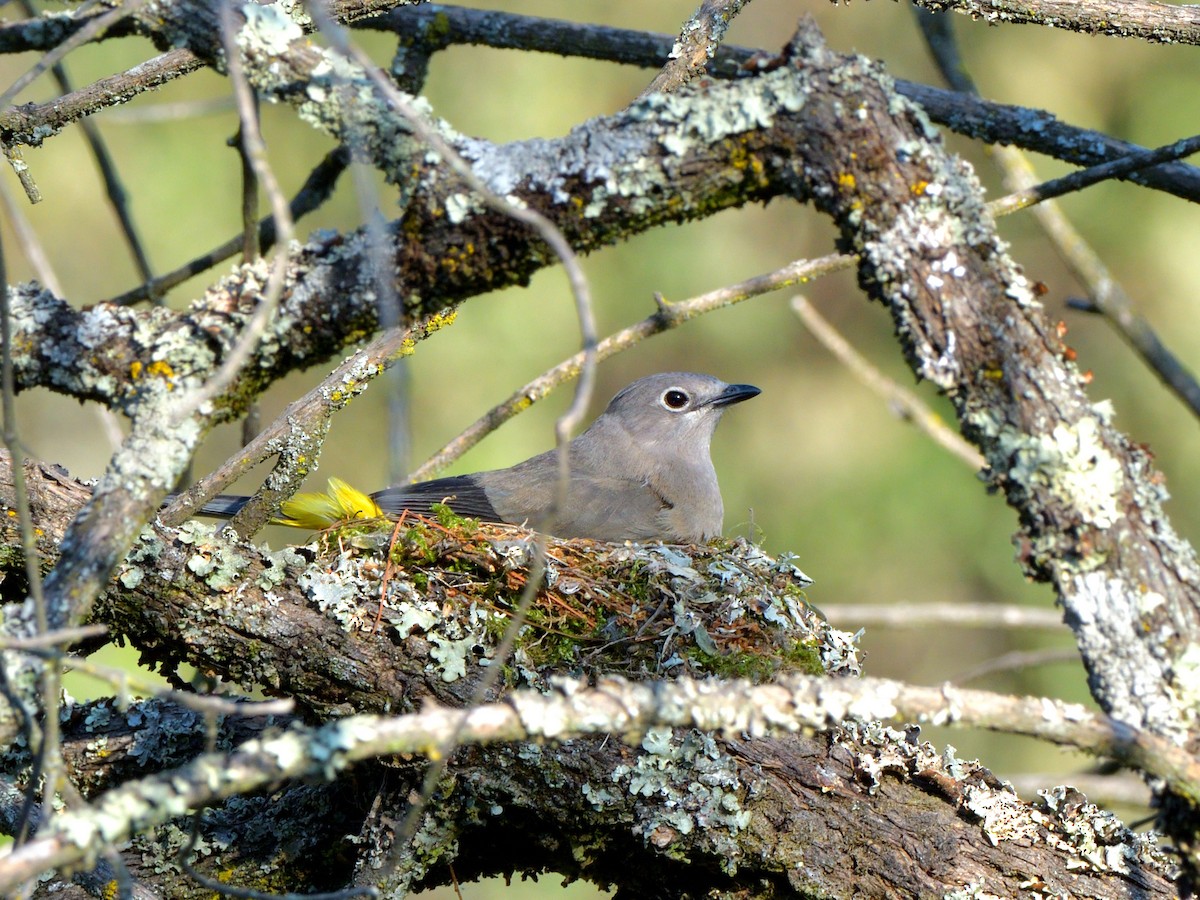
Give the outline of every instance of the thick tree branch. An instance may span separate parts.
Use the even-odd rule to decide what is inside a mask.
[[[1192,714],[1169,684],[1183,676],[1179,689],[1187,693],[1187,667],[1179,668],[1180,657],[1196,639],[1200,577],[1193,551],[1168,526],[1148,457],[1112,427],[1106,410],[1092,407],[1082,382],[1024,280],[995,236],[972,176],[933,140],[922,115],[912,106],[901,114],[889,82],[859,64],[815,48],[802,50],[804,67],[818,81],[854,85],[842,102],[864,113],[849,123],[830,106],[826,125],[808,130],[796,172],[840,225],[847,244],[862,254],[860,279],[866,291],[889,305],[915,373],[936,383],[956,405],[964,430],[989,460],[993,480],[1021,515],[1025,545],[1021,559],[1030,573],[1055,583],[1076,633],[1099,700],[1114,717],[1176,740],[1190,734]],[[822,117],[808,104],[814,121]]]
[[[668,58],[674,42],[672,36],[435,4],[422,4],[364,17],[342,10],[358,27],[390,30],[432,52],[458,42],[534,50],[657,68]],[[1063,124],[1051,114],[1027,108],[1001,104],[902,80],[896,82],[900,93],[921,103],[934,121],[960,133],[988,143],[1010,144],[1084,166],[1115,160],[1143,149],[1104,134]],[[189,50],[172,50],[160,57],[128,72],[98,82],[48,104],[16,107],[0,115],[0,136],[6,144],[37,143],[78,117],[119,102],[201,65],[199,58]],[[1200,203],[1200,170],[1177,162],[1132,174],[1127,179]],[[732,77],[753,71],[763,52],[745,48],[717,46],[709,71],[720,77]],[[38,39],[37,47],[18,42],[21,49],[47,48],[40,43],[47,34],[58,34],[38,20],[35,27],[20,23],[0,28],[0,48],[12,36],[26,32]],[[105,38],[129,34],[129,28],[105,34]]]
[[[421,752],[453,728],[471,745],[543,738],[565,743],[529,754],[520,745],[461,751],[455,769],[463,787],[427,825],[427,852],[410,858],[396,871],[375,874],[404,890],[436,877],[451,846],[464,843],[454,864],[470,876],[495,869],[512,841],[476,855],[474,846],[502,833],[459,813],[468,805],[509,810],[504,819],[532,844],[514,858],[543,858],[550,834],[591,845],[593,851],[565,869],[642,891],[664,877],[737,886],[767,879],[779,888],[842,893],[865,889],[861,874],[869,871],[873,892],[944,893],[986,873],[992,890],[1012,894],[1035,873],[1048,892],[1069,883],[1074,896],[1121,896],[1132,884],[1149,896],[1169,896],[1170,868],[1149,842],[1130,834],[1065,791],[1050,792],[1041,811],[1023,803],[986,771],[917,742],[915,731],[903,733],[856,721],[855,714],[896,713],[895,701],[924,692],[941,712],[981,708],[987,694],[900,688],[884,682],[818,679],[763,686],[691,682],[639,684],[608,679],[594,689],[564,681],[552,695],[517,693],[504,703],[468,710],[432,709],[400,718],[354,716],[317,729],[293,728],[282,734],[252,739],[230,752],[204,754],[184,766],[117,787],[95,798],[92,812],[60,815],[40,837],[0,862],[0,886],[82,859],[87,847],[172,820],[189,807],[298,777],[329,779],[349,772],[351,764],[388,755]],[[928,835],[899,832],[893,820],[922,807],[927,831],[948,829],[956,838],[920,861],[882,861]],[[764,740],[764,732],[793,731],[848,716],[847,725],[824,739]],[[693,860],[688,872],[666,875],[658,865],[628,866],[630,855],[651,862],[665,852]],[[565,739],[585,733],[622,734],[632,746]],[[384,809],[403,801],[404,783],[386,788]],[[387,833],[370,832],[374,855],[386,852]],[[1034,719],[1048,720],[1044,704],[1029,708]],[[596,818],[600,821],[582,832],[573,823]],[[1009,842],[1023,847],[1019,858],[1005,851]],[[553,806],[539,789],[552,785]]]
[[[358,27],[392,30],[404,39],[432,44],[431,50],[458,43],[537,51],[602,60],[650,68],[660,67],[673,49],[673,36],[436,4],[421,4],[360,21]],[[1084,167],[1124,157],[1145,149],[1102,133],[1072,126],[1041,110],[995,102],[962,93],[898,79],[895,90],[922,105],[931,120],[955,132],[989,144],[1010,144]],[[1129,180],[1200,203],[1200,168],[1173,162],[1126,176]],[[717,47],[709,68],[710,75],[725,78],[742,77],[755,71],[772,57],[760,50],[724,45]]]

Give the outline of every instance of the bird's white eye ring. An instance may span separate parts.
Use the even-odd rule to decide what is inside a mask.
[[[678,411],[683,409],[690,403],[690,398],[687,392],[677,387],[672,387],[664,391],[660,398],[660,403],[667,409],[671,411]]]

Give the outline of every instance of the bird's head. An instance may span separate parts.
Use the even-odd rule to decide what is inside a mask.
[[[644,377],[622,389],[611,401],[602,418],[611,417],[638,443],[649,449],[685,457],[702,455],[707,458],[710,439],[719,419],[728,406],[752,398],[761,392],[759,388],[746,384],[729,384],[709,375],[672,371]]]

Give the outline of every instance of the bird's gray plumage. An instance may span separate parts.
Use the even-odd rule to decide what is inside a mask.
[[[444,502],[458,514],[494,521],[521,524],[564,538],[581,537],[609,541],[699,542],[721,534],[724,508],[709,450],[713,432],[726,407],[758,395],[759,389],[747,384],[728,384],[709,375],[676,372],[652,375],[634,382],[617,393],[606,409],[585,432],[569,443],[569,475],[564,508],[554,511],[558,477],[558,452],[551,450],[508,468],[385,488],[371,495],[385,513],[426,512],[433,503]],[[220,497],[202,510],[208,515],[232,515],[247,498]]]

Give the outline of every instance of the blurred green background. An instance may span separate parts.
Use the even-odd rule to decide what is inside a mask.
[[[1013,562],[1014,515],[999,498],[986,495],[973,472],[908,426],[841,368],[800,326],[783,291],[714,314],[644,344],[602,366],[594,412],[623,384],[656,370],[691,369],[761,386],[762,396],[730,413],[715,439],[714,454],[725,497],[727,534],[752,536],[773,553],[791,551],[814,581],[809,599],[826,610],[845,603],[1013,603],[1052,607],[1051,591],[1026,582]],[[1152,147],[1200,131],[1200,60],[1194,48],[1159,46],[1027,26],[996,28],[954,17],[968,66],[985,97],[1050,110],[1071,122]],[[240,163],[226,142],[237,126],[233,107],[191,118],[148,121],[163,104],[227,97],[226,81],[203,71],[97,118],[125,178],[154,266],[163,272],[237,233]],[[511,391],[578,348],[573,309],[561,270],[541,272],[528,287],[476,298],[463,305],[456,325],[422,345],[412,361],[414,465]],[[676,301],[832,249],[832,228],[812,208],[779,202],[720,214],[704,223],[663,229],[586,258],[603,335],[650,314],[655,290]],[[617,112],[641,91],[652,72],[596,62],[464,47],[437,55],[426,88],[434,109],[461,132],[498,141],[560,135],[585,118]],[[1193,541],[1200,527],[1200,466],[1194,417],[1166,392],[1103,320],[1065,309],[1065,298],[1083,294],[1027,214],[1005,219],[999,228],[1030,278],[1045,283],[1048,315],[1065,320],[1082,368],[1094,371],[1093,399],[1112,398],[1118,426],[1153,449],[1174,498],[1168,509],[1177,528]],[[1176,354],[1193,369],[1200,367],[1200,332],[1195,323],[1197,212],[1184,202],[1123,183],[1109,183],[1065,199],[1062,205]],[[72,303],[87,305],[127,290],[136,280],[78,129],[25,153],[46,201],[25,209]],[[843,5],[762,0],[745,8],[727,40],[775,51],[789,38],[800,15],[814,16],[834,49],[880,58],[895,76],[939,85],[906,3]],[[1066,634],[872,627],[863,637],[868,673],[936,684],[1014,649],[1073,646]],[[93,410],[39,391],[19,398],[22,435],[33,454],[86,478],[100,474],[110,451]],[[387,482],[381,388],[356,401],[335,423],[314,487],[336,474],[370,490]],[[884,309],[866,303],[849,273],[810,283],[804,292],[878,367],[911,386]],[[696,1],[541,0],[465,4],[675,34]],[[1047,786],[1087,763],[1040,744],[958,731],[928,735],[983,760],[1002,776],[1044,771]],[[505,466],[552,445],[552,421],[568,402],[565,392],[504,427],[463,459],[454,472]],[[290,196],[331,144],[285,109],[267,106],[262,113],[272,164]],[[1087,700],[1086,684],[1077,662],[988,677],[989,689]],[[126,39],[76,51],[67,62],[77,85],[129,67],[154,53],[147,42]],[[356,228],[361,218],[350,178],[344,176],[334,203],[298,224],[298,232]],[[211,470],[236,449],[239,430],[229,426],[212,435],[195,462],[198,474]],[[316,371],[293,377],[264,397],[264,420],[322,377]],[[949,145],[973,161],[992,198],[1003,192],[981,146],[950,136]],[[12,281],[32,277],[5,216],[3,237]],[[210,275],[175,290],[169,302],[181,306],[200,295]],[[386,64],[390,42],[374,34],[359,37]],[[8,82],[36,60],[30,57],[3,60]],[[1033,159],[1043,179],[1069,170],[1053,160]],[[53,96],[44,77],[20,101]],[[917,388],[945,416],[949,407],[924,386]],[[395,205],[385,188],[379,203],[389,216]],[[561,896],[553,877],[539,888]]]

